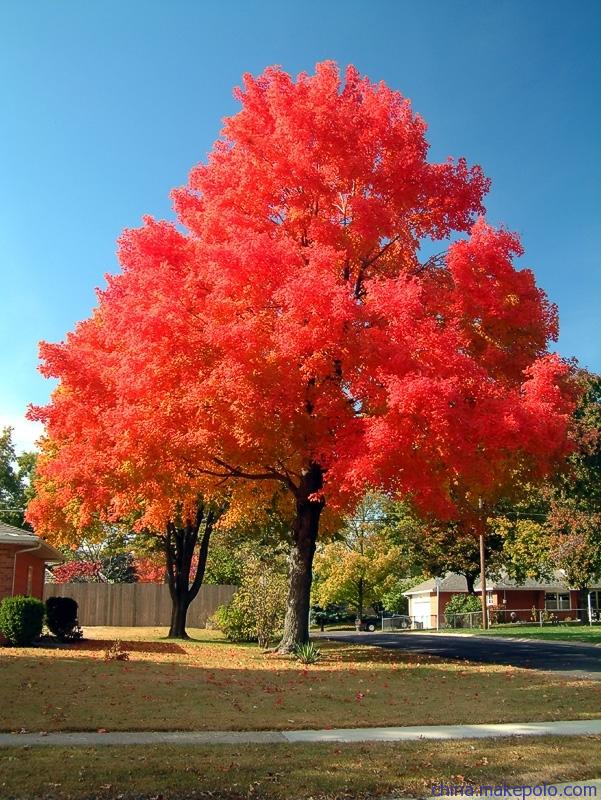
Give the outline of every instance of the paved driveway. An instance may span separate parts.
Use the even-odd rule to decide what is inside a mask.
[[[384,648],[423,653],[445,658],[462,659],[478,662],[501,664],[550,671],[576,673],[585,677],[601,680],[601,648],[586,644],[545,642],[533,640],[527,642],[486,636],[463,636],[439,634],[403,633],[357,633],[333,632],[325,634],[328,639],[373,645]]]

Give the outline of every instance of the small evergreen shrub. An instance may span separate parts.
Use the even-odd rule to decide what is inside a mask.
[[[49,597],[46,602],[46,624],[51,633],[58,638],[62,642],[78,640],[82,638],[83,633],[78,621],[78,604],[72,597]]]
[[[0,631],[11,645],[26,646],[34,642],[41,634],[44,620],[45,610],[43,602],[36,598],[25,596],[6,597],[0,604]]]

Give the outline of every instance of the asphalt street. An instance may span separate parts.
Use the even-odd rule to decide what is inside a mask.
[[[437,634],[406,633],[360,633],[332,632],[324,634],[328,639],[372,645],[388,649],[398,649],[407,652],[419,652],[444,658],[459,659],[477,662],[500,664],[547,671],[577,673],[585,677],[601,680],[601,648],[586,644],[545,642],[538,640],[522,641],[486,636],[464,636]]]

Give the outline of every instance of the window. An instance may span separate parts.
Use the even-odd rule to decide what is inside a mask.
[[[26,594],[30,596],[31,596],[32,592],[33,574],[33,568],[32,566],[28,566],[27,571],[27,587]]]
[[[590,599],[591,609],[594,611],[601,611],[601,590],[590,590]]]
[[[569,593],[553,592],[546,592],[545,597],[545,609],[550,610],[570,610],[570,597]]]

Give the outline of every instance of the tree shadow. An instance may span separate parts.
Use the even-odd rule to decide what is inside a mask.
[[[549,719],[562,713],[575,719],[596,716],[598,707],[588,685],[555,685],[542,673],[500,674],[479,670],[459,672],[438,660],[412,654],[382,652],[365,647],[332,650],[325,644],[323,662],[308,667],[296,662],[264,659],[259,650],[251,657],[230,644],[231,650],[187,646],[174,642],[121,641],[124,650],[130,652],[130,659],[105,661],[103,654],[115,641],[111,638],[77,642],[66,649],[41,650],[10,648],[0,660],[3,679],[0,683],[0,729],[7,730],[250,730],[521,721],[528,718]]]
[[[186,654],[185,648],[177,642],[172,640],[156,641],[148,641],[106,638],[108,639],[82,639],[81,641],[70,643],[69,647],[74,650],[80,652],[95,652],[108,650],[116,641],[120,641],[123,649],[129,652],[137,652],[147,654]]]

